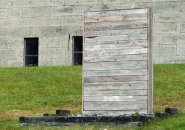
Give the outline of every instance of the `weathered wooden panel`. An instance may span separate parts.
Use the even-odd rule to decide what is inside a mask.
[[[146,40],[142,40],[136,39],[138,40],[134,39],[126,39],[128,40],[124,39],[123,41],[117,41],[119,40],[114,41],[110,41],[106,40],[102,41],[98,41],[94,42],[93,40],[86,41],[86,43],[84,44],[88,45],[92,45],[90,44],[94,45],[98,45],[98,44],[102,45],[107,44],[107,45],[112,44],[124,44],[122,45],[129,47],[130,46],[137,45],[135,46],[141,45],[145,45],[146,47],[147,41]],[[88,40],[87,38],[86,40]]]
[[[90,110],[90,111],[94,110],[98,111],[99,110],[109,110],[111,109],[112,111],[127,110],[134,110],[132,111],[138,110],[139,112],[140,108],[142,110],[146,110],[147,108],[147,101],[138,101],[122,102],[113,102],[115,101],[111,102],[109,101],[107,102],[84,102],[84,106],[85,110]]]
[[[121,89],[116,89],[102,90],[96,89],[98,90],[85,91],[87,89],[84,89],[84,97],[85,96],[98,96],[98,97],[103,95],[106,96],[146,96],[147,94],[147,89],[145,90],[140,90],[128,89],[122,90],[124,89],[119,90]]]
[[[90,63],[92,62],[88,63],[88,62],[84,64],[84,70],[126,70],[141,69],[147,69],[147,64],[148,66],[147,60],[134,61],[132,60],[124,60],[126,61],[118,62],[100,62]]]
[[[105,30],[103,31],[107,30],[111,30],[109,29],[115,30],[130,29],[146,28],[147,28],[148,24],[147,18],[146,20],[134,20],[124,21],[112,22],[108,22],[92,23],[87,23],[85,27],[85,31],[87,32],[96,31]]]
[[[137,29],[125,29],[124,33],[122,30],[113,30],[101,31],[101,30],[99,31],[85,32],[85,37],[87,38],[99,36],[105,36],[120,35],[127,35],[134,36],[143,34],[147,34],[147,30],[149,29],[146,28],[141,28]],[[138,37],[139,39],[141,38],[139,37]]]
[[[100,17],[96,16],[98,17],[90,16],[92,17],[88,16],[90,17],[85,17],[85,19],[86,23],[91,22],[97,22],[95,23],[100,22],[109,22],[120,21],[135,20],[140,20],[148,18],[147,17],[147,13],[142,13],[144,14],[137,14],[131,15],[127,14],[120,16],[104,16]]]
[[[133,40],[137,42],[136,40],[147,40],[147,35],[145,34],[141,34],[137,35],[138,34],[134,35],[124,35],[110,36],[101,36],[97,37],[99,36],[95,36],[92,38],[93,37],[87,38],[85,38],[85,42],[86,40],[88,44],[88,42],[91,43],[104,42],[105,43],[111,41],[125,41],[130,42],[128,41]],[[130,37],[134,36],[133,37],[133,38]]]
[[[149,91],[151,83],[151,71],[148,70],[152,68],[151,66],[150,54],[151,52],[150,47],[151,47],[149,39],[150,39],[150,33],[149,26],[150,28],[148,13],[148,9],[132,9],[128,10],[103,11],[95,12],[89,12],[85,13],[84,36],[83,66],[83,112],[87,114],[87,113],[100,114],[110,115],[114,113],[116,115],[122,113],[130,113],[136,111],[151,114],[151,107],[149,107],[149,95]]]
[[[113,11],[109,11],[109,13],[106,13],[106,11],[103,12],[103,10],[101,13],[95,12],[88,12],[88,15],[87,13],[85,19],[86,23],[103,22],[108,22],[121,21],[136,20],[144,20],[142,19],[146,20],[147,18],[147,10],[145,9],[141,11],[140,10],[136,11],[131,10],[127,12],[123,11],[120,10],[120,12],[116,11],[118,12]]]
[[[90,50],[86,51],[84,48],[84,55],[88,55],[89,56],[93,55],[98,56],[107,56],[114,55],[114,56],[130,54],[138,54],[138,55],[142,54],[146,54],[148,53],[148,49],[146,48],[133,48],[135,49],[131,48],[131,49],[126,48],[126,49],[115,50],[111,49],[103,50]]]
[[[138,69],[134,70],[93,70],[85,71],[85,69],[83,73],[84,77],[95,76],[121,76],[126,75],[124,76],[129,75],[129,76],[136,75],[147,75],[148,71],[147,69]]]
[[[134,61],[132,62],[139,65],[138,66],[136,67],[134,68],[139,68],[140,63],[143,65],[147,65],[146,66],[148,65],[145,63],[141,63],[142,61],[147,61],[148,57],[148,54],[139,55],[135,54],[130,54],[132,55],[123,55],[113,56],[115,55],[105,56],[101,57],[100,55],[99,57],[92,55],[91,57],[87,57],[85,54],[86,57],[84,57],[84,63],[90,63],[99,62],[99,63],[104,62],[118,62],[123,63],[123,61]],[[131,68],[132,66],[133,68],[133,64],[132,64],[130,65],[129,65],[127,69]],[[87,68],[85,69],[87,69],[89,65],[87,64],[87,65],[85,64]],[[139,62],[136,61],[141,61]]]
[[[146,101],[147,100],[147,96],[104,96],[96,97],[88,96],[84,96],[84,101],[89,102],[97,101],[98,102],[102,102],[100,101],[106,102],[110,102],[108,101],[113,102],[121,102],[119,101],[124,102],[122,101],[126,102],[133,101],[131,102],[136,101]]]
[[[102,44],[102,45],[106,44],[110,44],[110,42],[112,42],[111,44],[114,44],[112,45],[122,43],[123,45],[123,46],[127,47],[128,45],[128,47],[134,44],[136,44],[136,48],[138,44],[139,45],[140,45],[144,44],[145,46],[144,42],[145,44],[147,40],[145,39],[147,38],[139,39],[139,42],[138,39],[136,37],[131,39],[130,36],[124,35],[123,36],[115,37],[110,36],[98,37],[96,39],[94,38],[85,38],[85,41],[87,41],[87,45],[94,43],[95,45],[98,44]],[[114,40],[114,41],[111,40],[115,39]],[[130,42],[132,43],[129,43]]]
[[[87,52],[96,50],[96,51],[100,50],[101,52],[101,48],[104,48],[104,50],[112,50],[113,47],[115,51],[118,50],[119,52],[119,50],[134,49],[132,50],[137,49],[141,49],[142,51],[143,48],[147,48],[147,45],[145,45],[147,41],[146,42],[141,44],[142,45],[126,45],[118,43],[119,44],[110,44],[106,43],[108,44],[96,45],[96,43],[93,47],[91,44],[86,45],[86,48],[83,50]]]
[[[95,90],[99,90],[97,91],[104,89],[108,90],[119,89],[119,90],[124,89],[122,90],[127,89],[147,89],[147,81],[131,81],[129,82],[109,82],[93,83],[84,83],[84,90],[90,91],[94,89]]]
[[[116,16],[131,15],[146,14],[148,14],[148,9],[130,9],[126,10],[114,10],[110,11],[112,10],[108,11],[104,10],[106,11],[97,11],[87,12],[85,13],[85,17],[97,17],[112,16]],[[85,22],[86,24],[86,19]]]
[[[84,77],[84,83],[88,83],[103,82],[122,82],[137,81],[144,81],[148,79],[148,76],[146,75],[138,76],[132,75],[134,76],[125,76],[122,75],[118,76],[90,76]]]

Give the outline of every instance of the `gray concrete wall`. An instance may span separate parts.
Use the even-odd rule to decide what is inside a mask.
[[[152,11],[152,28],[153,32],[152,36],[153,46],[153,55],[154,63],[181,63],[185,62],[185,0],[10,0],[8,1],[4,0],[0,0],[0,66],[17,66],[19,67],[24,66],[24,38],[29,37],[39,37],[39,66],[45,66],[68,65],[72,65],[72,36],[78,36],[83,35],[83,12],[86,11],[98,10],[115,9],[138,8],[151,7]]]

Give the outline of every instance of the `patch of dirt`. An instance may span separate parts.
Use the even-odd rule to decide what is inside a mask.
[[[65,106],[67,107],[63,107],[63,109],[77,112],[81,112],[82,110],[82,106],[75,106],[77,107],[71,106]]]
[[[54,108],[43,108],[31,110],[11,110],[4,112],[0,112],[0,120],[15,119],[17,119],[22,116],[42,116],[44,112],[45,113],[49,113],[54,114],[57,108],[53,107]],[[73,107],[75,106],[65,106],[67,107],[63,107],[62,109],[69,110],[76,113],[77,112],[81,112],[82,108],[81,106]]]
[[[29,116],[33,113],[31,111],[25,110],[9,110],[11,111],[1,112],[0,113],[0,117],[1,121],[3,119],[13,119],[11,118],[16,119],[21,116],[25,116],[25,115]]]
[[[155,101],[154,106],[154,110],[160,110],[165,111],[163,110],[167,107],[173,107],[179,109],[185,109],[185,104],[180,103],[183,101],[173,101],[169,102]]]
[[[48,113],[52,112],[56,112],[55,111],[56,108],[49,108],[51,109],[42,108],[44,109],[40,108],[42,109],[27,110],[12,110],[4,112],[0,112],[0,120],[5,119],[17,119],[22,116],[41,116],[44,114],[42,113],[48,112]]]
[[[32,110],[33,114],[36,115],[40,114],[43,115],[43,113],[55,113],[55,112],[57,108],[53,107],[51,108],[41,108]]]

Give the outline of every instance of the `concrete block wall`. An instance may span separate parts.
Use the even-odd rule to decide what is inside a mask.
[[[8,0],[10,1],[0,0],[0,66],[5,67],[11,66],[18,67],[24,66],[24,38],[33,37],[39,37],[39,66],[46,66],[72,65],[72,36],[83,36],[83,15],[84,11],[101,10],[123,9],[132,8],[136,8],[151,7],[152,13],[152,35],[153,55],[154,63],[185,63],[185,0]]]

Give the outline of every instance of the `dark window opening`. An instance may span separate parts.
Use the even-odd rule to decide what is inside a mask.
[[[39,39],[37,38],[25,38],[25,66],[38,66],[38,51]]]
[[[73,36],[73,65],[82,65],[83,62],[82,61],[83,57],[82,59],[83,55],[83,37],[81,36]]]

